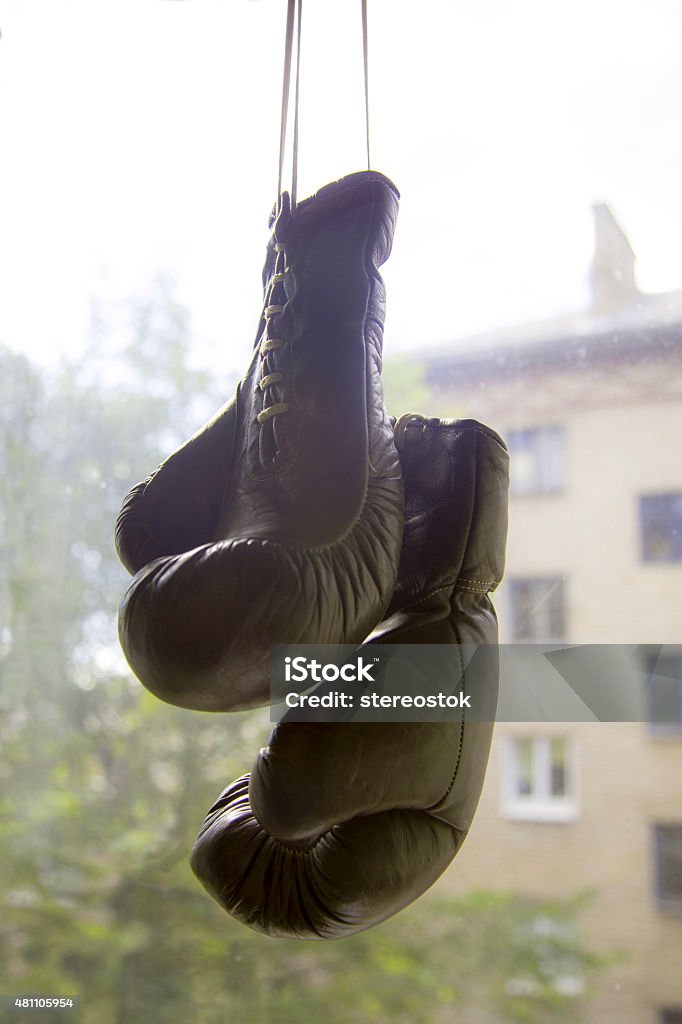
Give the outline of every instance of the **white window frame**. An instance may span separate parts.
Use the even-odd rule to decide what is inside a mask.
[[[579,791],[579,769],[577,744],[573,738],[559,733],[537,735],[524,733],[519,733],[506,736],[503,748],[501,812],[504,817],[510,820],[555,823],[569,823],[578,819],[580,811],[578,795]],[[561,796],[551,795],[551,740],[561,738],[565,743],[565,760],[567,792]],[[520,740],[533,742],[533,766],[532,793],[525,795],[519,794],[516,746]]]

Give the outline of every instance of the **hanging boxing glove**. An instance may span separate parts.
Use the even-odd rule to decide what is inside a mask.
[[[375,644],[482,645],[461,676],[461,687],[478,703],[477,721],[469,720],[465,708],[457,722],[280,722],[249,774],[238,779],[221,794],[203,824],[192,853],[192,868],[211,895],[236,919],[270,935],[309,938],[337,938],[369,928],[400,910],[427,889],[449,865],[467,834],[481,791],[490,747],[497,690],[497,622],[489,596],[502,576],[507,524],[508,455],[498,435],[474,421],[437,421],[409,415],[397,423],[396,435],[406,487],[405,530],[397,584],[388,616],[372,633],[365,654]],[[490,713],[479,714],[486,701]]]
[[[382,616],[394,588],[402,537],[403,488],[392,428],[384,409],[380,373],[386,295],[378,269],[390,253],[398,207],[398,191],[380,172],[355,173],[327,186],[291,211],[286,192],[275,219],[265,267],[265,300],[251,365],[234,398],[218,415],[127,496],[117,522],[116,543],[121,560],[135,577],[119,609],[120,642],[132,669],[146,687],[163,700],[186,708],[218,711],[237,710],[268,702],[268,649],[275,643],[359,643]]]

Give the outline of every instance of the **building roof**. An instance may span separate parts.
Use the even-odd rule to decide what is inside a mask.
[[[420,354],[420,361],[426,361],[426,383],[443,385],[453,374],[459,383],[470,377],[517,375],[535,367],[571,368],[596,362],[651,360],[682,352],[682,290],[653,294],[639,292],[634,277],[634,252],[625,234],[606,204],[594,205],[595,231],[595,249],[591,272],[592,299],[590,307],[572,314],[491,331],[456,340],[456,348],[444,344]]]
[[[633,307],[610,314],[595,316],[588,311],[572,316],[518,326],[459,341],[455,350],[442,347],[421,355],[427,366],[427,383],[437,383],[454,374],[460,382],[467,377],[516,375],[534,367],[568,367],[595,362],[664,358],[676,352],[682,355],[682,291],[656,295],[640,295]]]

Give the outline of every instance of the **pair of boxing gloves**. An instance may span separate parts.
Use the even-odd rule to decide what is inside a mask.
[[[407,414],[394,424],[385,412],[380,377],[385,299],[379,268],[391,251],[399,192],[386,176],[369,170],[340,179],[291,209],[286,193],[273,213],[264,274],[264,303],[251,364],[232,401],[125,499],[116,527],[117,551],[134,578],[123,600],[119,618],[120,642],[133,670],[151,693],[180,707],[223,712],[269,703],[269,657],[272,644],[448,645],[456,652],[475,645],[488,654],[461,666],[461,690],[495,706],[497,623],[489,595],[502,576],[507,524],[508,455],[496,433],[473,420],[440,421]],[[335,939],[370,927],[409,904],[443,872],[466,836],[481,791],[492,734],[492,713],[472,721],[465,706],[455,721],[280,722],[249,772],[228,786],[208,813],[192,851],[191,866],[208,891],[232,916],[269,935]]]
[[[334,939],[371,927],[412,902],[438,878],[454,858],[469,830],[484,780],[493,728],[492,715],[478,714],[469,722],[466,707],[456,722],[282,722],[274,728],[267,747],[260,751],[250,772],[228,786],[208,813],[192,851],[192,868],[207,890],[233,917],[270,935]],[[410,416],[399,421],[396,434],[405,487],[404,534],[396,587],[387,614],[368,639],[368,644],[414,644],[481,645],[487,657],[472,659],[461,675],[463,691],[494,710],[497,681],[497,624],[489,593],[501,578],[505,551],[508,457],[500,437],[474,420],[446,422]]]

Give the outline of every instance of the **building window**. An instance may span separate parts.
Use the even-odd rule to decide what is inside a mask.
[[[575,745],[564,735],[550,736],[508,736],[504,751],[502,810],[504,817],[516,820],[558,822],[574,821],[578,815],[577,786],[577,758]]]
[[[667,1008],[664,1008],[659,1011],[659,1024],[682,1024],[682,1007],[671,1007]]]
[[[565,577],[518,578],[510,580],[511,629],[511,640],[519,642],[542,642],[547,643],[566,640]]]
[[[647,699],[648,721],[656,732],[682,732],[682,648],[673,647],[671,652],[665,652],[645,656],[646,692]]]
[[[669,494],[640,496],[640,517],[642,544],[642,557],[644,561],[657,562],[682,561],[682,493],[671,493]]]
[[[682,825],[655,825],[654,829],[656,872],[656,894],[660,903],[682,908]]]
[[[565,484],[565,429],[560,426],[544,426],[536,428],[510,431],[506,435],[511,461],[510,491],[513,496],[539,495],[556,493],[562,490]]]

